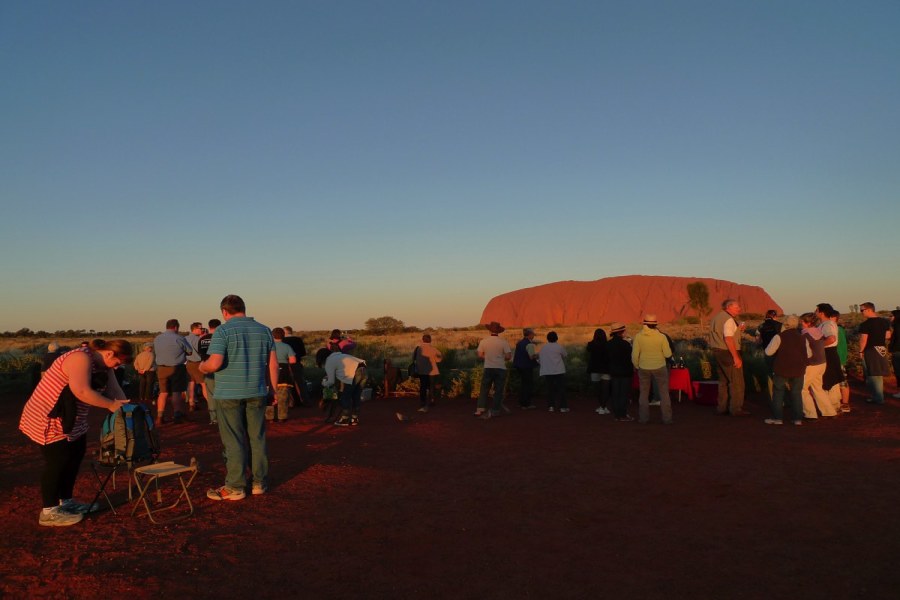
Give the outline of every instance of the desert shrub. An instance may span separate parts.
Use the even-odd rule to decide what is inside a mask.
[[[476,336],[464,336],[460,339],[460,343],[465,349],[472,350],[476,350],[480,342],[481,338]]]
[[[15,351],[0,353],[0,372],[5,373],[17,373],[29,371],[33,365],[37,365],[39,369],[43,358],[35,352]]]
[[[12,350],[7,352],[0,353],[0,389],[7,391],[27,391],[34,387],[39,379],[42,355],[35,352],[27,352],[19,350]]]
[[[475,367],[468,371],[468,397],[474,399],[479,397],[481,384],[483,378],[483,368],[479,367]]]
[[[418,393],[420,388],[420,383],[418,377],[406,377],[399,382],[394,389],[396,393],[397,392]]]
[[[478,363],[476,354],[474,350],[455,348],[438,348],[442,354],[442,361],[439,366],[442,372],[457,369],[470,369],[475,367]]]
[[[371,363],[378,363],[382,362],[384,358],[393,356],[396,350],[386,343],[376,343],[357,341],[357,346],[352,352],[353,355],[366,361],[368,366]]]
[[[469,385],[469,372],[466,370],[460,370],[447,370],[444,374],[448,382],[444,389],[444,393],[445,397],[452,398],[469,397],[470,392]]]
[[[381,317],[367,319],[365,323],[365,328],[368,333],[379,335],[392,333],[403,332],[405,328],[404,322],[391,316],[383,316]]]

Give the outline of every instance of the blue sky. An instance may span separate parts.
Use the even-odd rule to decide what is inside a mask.
[[[368,317],[390,315],[419,327],[475,324],[491,296],[544,283],[632,274],[714,277],[764,287],[787,311],[804,311],[825,300],[840,308],[870,300],[883,309],[900,304],[896,273],[900,144],[900,4],[895,1],[415,2],[50,2],[9,0],[0,4],[0,201],[1,329],[160,329],[171,316],[186,323],[218,316],[218,301],[228,292],[244,296],[250,314],[267,324],[309,329],[361,327]]]

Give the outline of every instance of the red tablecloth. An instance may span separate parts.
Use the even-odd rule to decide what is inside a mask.
[[[690,376],[689,370],[685,368],[671,368],[669,371],[669,390],[686,394],[688,398],[693,399],[694,395],[694,391]],[[639,389],[639,381],[637,371],[635,371],[632,384],[634,389]]]

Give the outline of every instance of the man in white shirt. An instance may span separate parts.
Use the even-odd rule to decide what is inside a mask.
[[[491,336],[481,339],[477,349],[477,355],[479,359],[484,361],[484,368],[477,408],[474,414],[478,417],[487,418],[499,416],[503,407],[503,397],[506,372],[506,362],[512,358],[512,351],[507,341],[498,335],[505,330],[498,322],[494,321],[487,326]],[[487,411],[487,402],[489,393],[492,385],[494,389],[494,400],[492,409]]]
[[[710,343],[716,361],[719,382],[717,414],[745,417],[751,414],[743,408],[744,400],[744,381],[743,364],[741,356],[741,344],[742,326],[737,323],[735,319],[741,312],[741,306],[736,299],[726,299],[722,304],[723,310],[715,316],[711,324]]]

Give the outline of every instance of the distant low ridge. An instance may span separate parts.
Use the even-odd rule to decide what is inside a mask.
[[[600,324],[618,321],[625,323],[640,322],[645,313],[654,313],[662,324],[697,314],[689,305],[688,284],[699,281],[704,282],[709,290],[709,305],[714,315],[720,308],[721,302],[728,298],[735,298],[740,302],[743,312],[764,314],[767,309],[774,309],[781,313],[783,309],[760,287],[711,278],[630,275],[600,279],[595,281],[564,281],[508,292],[492,298],[483,311],[480,323],[496,321],[507,327]]]

